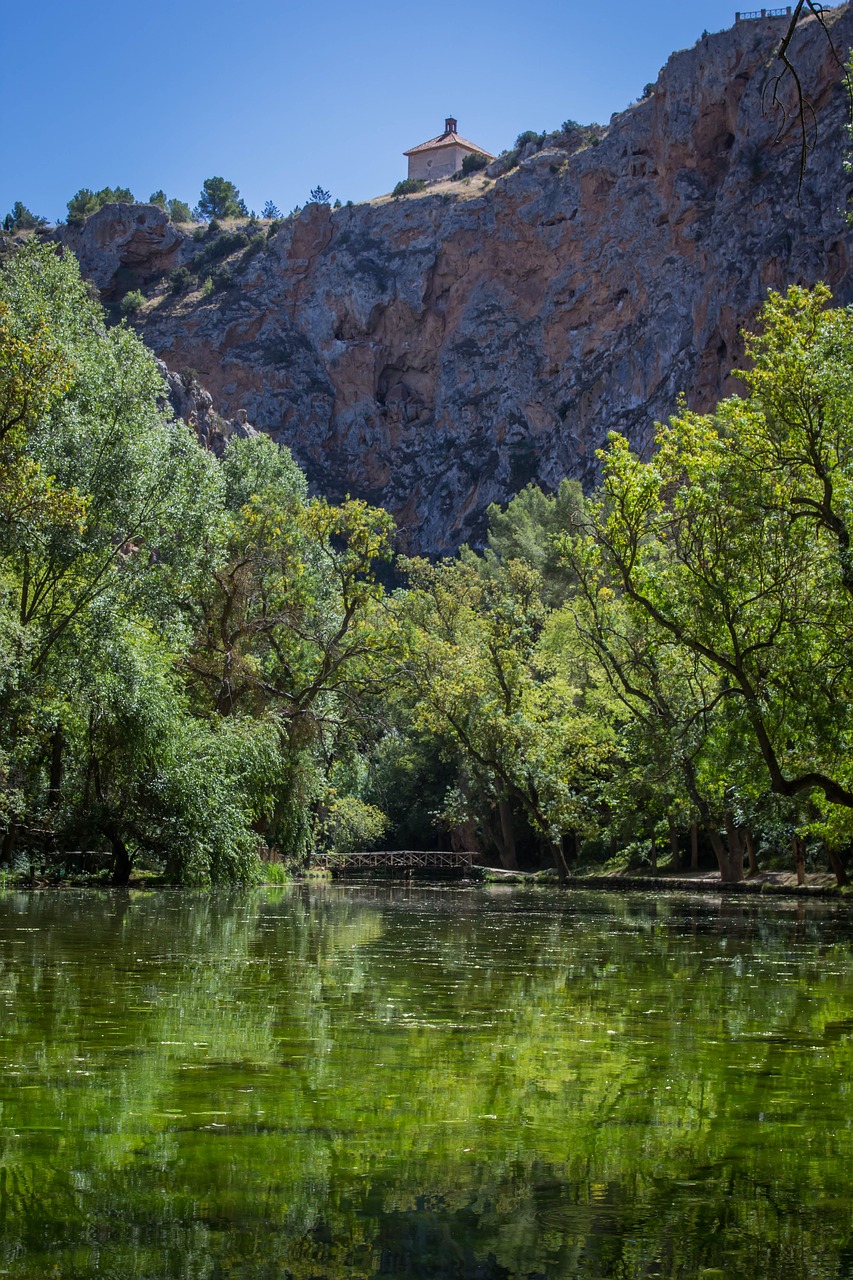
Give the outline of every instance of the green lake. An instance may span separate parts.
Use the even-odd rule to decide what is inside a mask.
[[[493,888],[322,885],[236,893],[66,891],[0,894],[0,1277],[189,1280],[369,1277],[477,1280],[676,1277],[691,1280],[850,1280],[853,1276],[853,912],[848,905],[634,897]]]

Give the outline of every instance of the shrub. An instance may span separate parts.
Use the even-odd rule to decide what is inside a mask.
[[[486,168],[489,162],[487,157],[481,153],[470,153],[463,158],[461,169],[462,174],[466,176]]]
[[[224,267],[221,267],[214,270],[206,282],[212,282],[213,288],[217,291],[224,291],[234,287],[235,281],[231,271]]]
[[[327,817],[322,834],[327,844],[338,853],[347,853],[359,849],[372,848],[382,837],[390,824],[386,814],[379,808],[352,795],[344,795],[334,800],[329,807]]]
[[[202,298],[207,298],[213,294],[215,286],[212,277],[208,276],[202,285],[200,292]]]
[[[501,173],[506,173],[517,165],[520,153],[520,149],[516,147],[502,154],[500,158],[501,164]]]
[[[397,183],[393,190],[392,195],[396,197],[417,193],[425,189],[426,185],[425,180],[407,178]]]
[[[249,238],[246,248],[240,260],[240,265],[244,266],[248,264],[254,256],[264,248],[267,242],[267,237],[262,231]]]
[[[286,867],[279,862],[264,862],[261,866],[261,882],[268,885],[277,885],[289,883],[292,879],[292,874]]]
[[[224,231],[214,238],[209,240],[205,247],[194,255],[191,265],[197,270],[207,264],[217,261],[230,255],[247,246],[249,242],[249,238],[244,231]]]
[[[542,144],[546,135],[542,132],[541,134],[531,130],[527,130],[520,134],[516,139],[515,148],[519,151],[532,142],[538,145]]]
[[[141,291],[137,290],[130,290],[122,299],[119,305],[120,313],[124,316],[128,316],[134,314],[144,304],[145,298]]]
[[[181,292],[193,286],[196,282],[196,277],[192,271],[186,266],[182,266],[172,271],[170,278],[170,285],[173,292]]]
[[[281,218],[276,218],[271,223],[267,230],[267,240],[271,239],[281,228],[285,224]]]
[[[167,200],[165,192],[161,189],[151,193],[148,202],[161,208],[165,211],[167,208]]]

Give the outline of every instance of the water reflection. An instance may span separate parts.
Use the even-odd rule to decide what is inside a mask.
[[[11,1277],[474,1277],[693,1277],[717,1267],[727,1276],[820,1280],[853,1275],[850,1090],[853,1002],[850,911],[840,907],[546,895],[520,891],[360,887],[216,895],[180,893],[9,893],[0,898],[0,1270]]]

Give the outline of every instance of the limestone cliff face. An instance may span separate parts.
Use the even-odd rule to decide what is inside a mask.
[[[254,251],[243,250],[228,263],[234,283],[207,296],[155,288],[138,324],[147,342],[172,370],[194,369],[227,417],[246,409],[250,420],[291,448],[316,487],[336,499],[350,492],[386,506],[396,514],[411,547],[439,553],[481,533],[487,503],[505,500],[531,479],[552,487],[566,474],[592,478],[596,450],[615,428],[646,449],[656,420],[670,415],[680,392],[699,410],[736,387],[729,375],[742,356],[741,326],[751,322],[768,289],[827,279],[840,302],[853,302],[852,236],[843,216],[851,183],[844,171],[846,103],[839,66],[815,21],[802,23],[792,51],[819,123],[798,202],[798,122],[761,110],[784,21],[744,22],[671,57],[649,97],[616,117],[599,143],[576,150],[577,138],[554,134],[503,177],[442,185],[417,196],[338,209],[310,205]],[[148,206],[145,227],[104,237],[96,220],[63,235],[108,298],[121,293],[120,269],[144,284],[191,258],[200,246],[178,235]],[[828,13],[834,42],[844,58],[853,37],[853,9],[847,5]]]

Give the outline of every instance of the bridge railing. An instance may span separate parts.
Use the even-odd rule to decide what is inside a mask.
[[[735,14],[735,22],[759,19],[770,17],[779,17],[790,16],[792,12],[792,6],[789,5],[781,8],[764,8],[754,11],[737,11]]]
[[[387,869],[424,869],[429,870],[470,868],[473,864],[474,854],[470,852],[407,850],[389,851],[360,851],[349,853],[323,853],[316,856],[315,863],[326,870]]]

